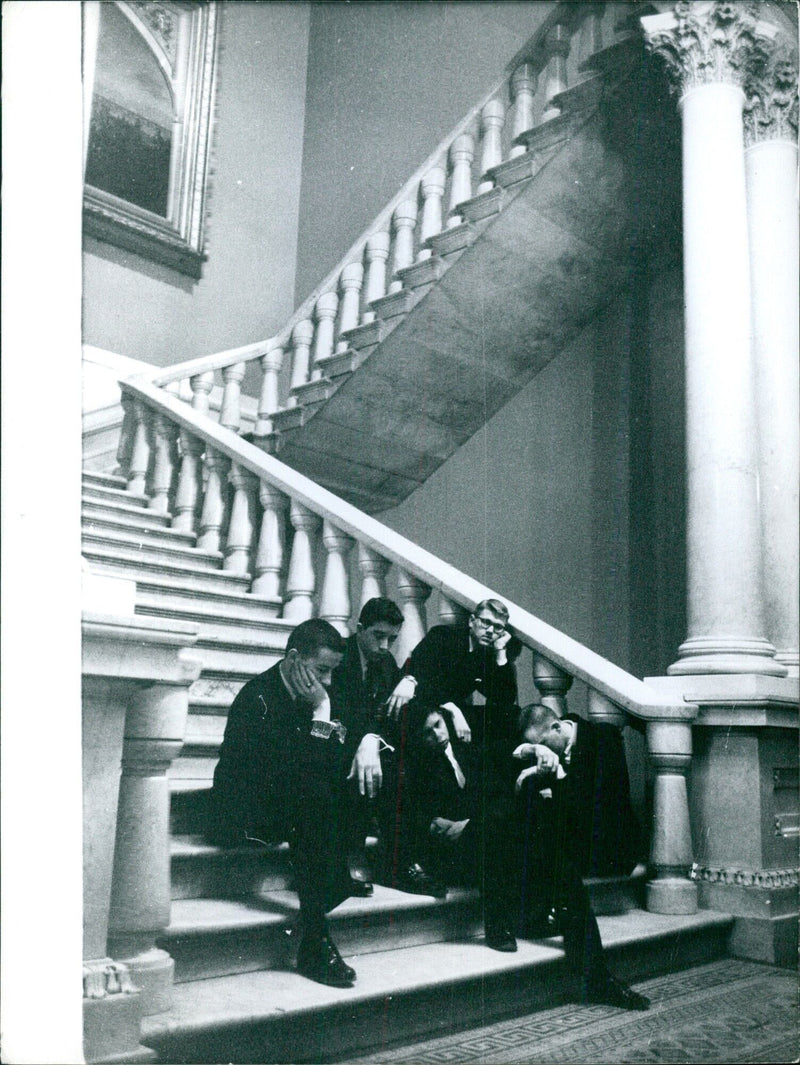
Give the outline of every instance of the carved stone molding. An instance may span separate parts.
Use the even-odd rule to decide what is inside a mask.
[[[796,143],[798,132],[798,57],[783,45],[762,63],[754,66],[749,72],[745,85],[746,101],[744,109],[745,137],[747,145],[773,140],[789,140]]]
[[[664,61],[673,91],[681,95],[698,86],[715,83],[726,83],[743,87],[751,64],[763,64],[770,51],[775,28],[757,19],[758,4],[753,2],[734,2],[727,0],[706,3],[695,0],[679,0],[672,12],[642,18],[646,49]]]
[[[699,866],[696,862],[692,867],[690,875],[693,880],[717,884],[764,888],[795,887],[800,883],[800,869],[776,869],[756,870],[719,868]]]
[[[112,995],[120,995],[136,993],[138,989],[133,984],[127,966],[108,958],[83,961],[83,998],[88,999],[96,999],[105,998]]]

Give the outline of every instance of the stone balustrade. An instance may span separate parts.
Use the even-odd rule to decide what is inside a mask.
[[[162,434],[180,440],[181,472],[165,502],[175,524],[197,533],[203,544],[223,553],[225,569],[249,580],[252,595],[283,602],[283,618],[294,623],[319,615],[344,632],[348,631],[366,599],[389,593],[401,607],[404,623],[395,653],[402,663],[432,623],[455,621],[493,592],[330,493],[198,411],[146,382],[122,384],[129,408],[137,410],[142,424],[162,424]],[[651,893],[651,908],[660,912],[688,912],[697,889],[688,876],[692,863],[685,774],[691,755],[691,722],[697,708],[682,701],[666,701],[645,684],[516,606],[511,605],[511,628],[532,654],[533,679],[542,701],[562,715],[567,709],[567,694],[576,678],[588,686],[590,716],[622,726],[633,717],[646,732],[656,778],[652,861],[658,883]],[[130,458],[137,463],[136,485],[150,493],[158,476],[159,492],[164,488],[157,454],[146,454],[148,435],[143,433]]]
[[[153,381],[162,386],[190,383],[194,410],[207,410],[212,387],[221,390],[220,424],[241,431],[240,392],[246,385],[258,406],[252,436],[266,452],[275,452],[275,418],[280,412],[318,402],[327,384],[348,364],[336,358],[351,351],[359,330],[407,312],[431,280],[470,240],[462,231],[499,209],[501,192],[495,173],[505,163],[519,159],[523,174],[531,130],[561,115],[560,93],[591,76],[584,63],[606,44],[613,44],[625,32],[623,15],[635,5],[571,2],[557,5],[507,69],[503,77],[439,145],[277,335],[263,342],[195,360],[153,375]],[[139,430],[136,414],[127,410],[118,463],[132,476],[132,491],[142,487],[145,472],[142,468],[146,425]],[[408,276],[412,266],[434,259],[434,272]],[[284,359],[289,359],[289,374],[281,376]],[[163,492],[154,507],[163,506]]]
[[[170,1008],[173,963],[168,954],[155,946],[156,937],[169,922],[170,892],[168,829],[169,799],[166,770],[182,746],[188,705],[188,687],[200,673],[200,663],[186,652],[197,641],[197,627],[176,622],[130,616],[83,613],[83,792],[84,904],[84,1050],[86,1061],[106,1061],[117,1055],[144,1053],[139,1045],[139,1026],[142,1015]]]

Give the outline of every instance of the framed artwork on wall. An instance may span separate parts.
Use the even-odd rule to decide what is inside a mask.
[[[87,235],[135,253],[194,278],[202,276],[218,46],[218,5],[214,2],[184,2],[180,0],[114,0],[102,2],[84,3],[84,75],[85,121],[84,228]]]

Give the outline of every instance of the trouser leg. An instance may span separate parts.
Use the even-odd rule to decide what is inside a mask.
[[[294,810],[290,844],[296,890],[300,905],[300,922],[303,933],[312,936],[321,935],[325,928],[325,915],[348,897],[350,877],[346,859],[346,844],[347,832],[341,788],[332,787],[300,794]]]

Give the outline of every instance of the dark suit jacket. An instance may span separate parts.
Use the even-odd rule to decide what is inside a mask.
[[[333,717],[337,718],[348,728],[345,750],[351,760],[364,735],[371,732],[385,735],[385,722],[382,710],[400,677],[400,670],[391,654],[386,652],[368,663],[366,675],[362,674],[361,658],[356,636],[352,635],[347,641],[344,656],[338,667],[334,670],[330,692]]]
[[[569,716],[576,724],[577,732],[565,778],[554,785],[553,794],[559,817],[563,819],[565,836],[573,852],[578,873],[583,876],[627,875],[634,867],[639,855],[639,829],[631,803],[629,779],[622,736],[614,725]]]
[[[343,746],[335,740],[321,740],[310,736],[312,709],[292,700],[276,665],[243,685],[230,708],[219,759],[214,775],[208,833],[213,842],[226,845],[242,842],[245,834],[268,842],[286,840],[302,801],[310,796],[312,788],[316,797],[337,786],[343,775]]]
[[[508,644],[506,665],[497,667],[494,649],[480,647],[471,652],[468,627],[461,625],[440,625],[431,629],[410,655],[409,670],[418,682],[413,703],[420,707],[437,707],[452,701],[463,711],[472,731],[472,742],[488,761],[484,764],[483,771],[487,785],[501,776],[507,785],[509,755],[515,744],[517,686],[514,662],[522,649],[515,637]],[[474,691],[480,693],[486,701],[485,706],[469,706]]]

